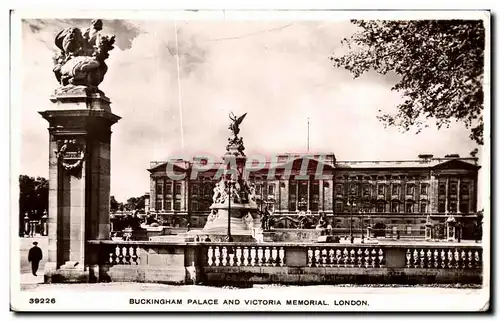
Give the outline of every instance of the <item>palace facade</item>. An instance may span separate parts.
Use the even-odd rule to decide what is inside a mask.
[[[324,213],[334,228],[345,231],[351,227],[358,232],[368,226],[379,226],[397,236],[423,235],[427,217],[436,222],[443,222],[451,215],[465,226],[464,239],[469,234],[477,213],[478,158],[472,157],[465,158],[455,154],[438,157],[431,155],[420,155],[414,160],[388,161],[341,161],[336,159],[334,154],[282,154],[276,156],[274,162],[267,162],[262,168],[249,172],[249,179],[255,186],[255,191],[261,207],[266,207],[275,215],[275,228],[296,228],[300,214],[306,213],[318,218],[320,213]],[[181,226],[189,222],[191,227],[203,227],[210,210],[215,183],[221,178],[216,175],[221,164],[207,165],[208,159],[196,156],[191,162],[181,159],[168,162],[152,162],[150,169],[150,212],[176,219],[174,224]],[[178,174],[186,174],[182,180],[174,179],[167,174],[167,168]]]

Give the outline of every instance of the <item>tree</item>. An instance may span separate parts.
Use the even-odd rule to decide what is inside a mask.
[[[371,21],[351,20],[360,30],[349,38],[342,41],[342,45],[347,47],[347,53],[330,57],[335,67],[343,67],[352,73],[355,79],[370,69],[384,75],[391,72],[397,74],[401,79],[391,89],[402,93],[405,98],[404,102],[397,106],[397,114],[381,114],[378,118],[387,126],[396,126],[406,131],[416,127],[418,133],[428,125],[425,119],[434,118],[438,127],[449,126],[452,120],[462,121],[471,132],[469,137],[482,146],[483,142],[483,119],[482,115],[484,95],[483,91],[485,35],[484,26],[482,20],[422,20],[400,21]]]
[[[127,204],[125,206],[127,210],[137,210],[144,209],[145,207],[145,195],[138,197],[132,197],[127,200]]]
[[[25,175],[19,175],[19,187],[20,191],[19,198],[19,211],[20,233],[23,233],[24,229],[24,217],[27,213],[29,219],[40,219],[45,211],[48,211],[48,188],[49,190],[48,182],[45,178],[41,177],[36,178]]]

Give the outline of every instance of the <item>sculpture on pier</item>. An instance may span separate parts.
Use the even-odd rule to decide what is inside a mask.
[[[244,150],[243,139],[238,136],[240,129],[239,127],[245,117],[247,113],[246,113],[241,116],[237,117],[231,112],[229,116],[232,122],[229,127],[232,133],[232,136],[228,137],[228,144],[226,147],[227,151],[232,154],[244,156]]]
[[[56,94],[88,92],[98,92],[97,87],[103,80],[108,68],[105,61],[109,56],[109,52],[114,48],[115,37],[101,34],[102,26],[102,21],[98,19],[92,21],[91,26],[83,32],[78,28],[74,27],[70,27],[62,30],[58,33],[55,39],[55,45],[60,51],[55,55],[53,72],[61,87],[56,90]]]

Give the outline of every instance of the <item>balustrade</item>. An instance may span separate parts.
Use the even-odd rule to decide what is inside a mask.
[[[139,247],[135,245],[121,244],[117,244],[116,246],[110,248],[109,254],[109,258],[108,263],[114,265],[137,265],[141,262],[138,253]]]
[[[471,246],[415,246],[410,245],[405,247],[367,244],[361,245],[343,245],[339,244],[325,245],[315,245],[311,244],[300,246],[289,244],[277,244],[225,243],[196,245],[193,251],[201,251],[204,258],[204,266],[211,267],[287,267],[287,259],[294,262],[291,266],[298,267],[364,268],[368,269],[379,268],[444,269],[474,269],[481,268],[483,264],[483,256],[481,247]],[[146,242],[142,243],[132,242],[102,244],[107,249],[103,253],[102,262],[113,265],[139,265],[141,249],[151,246]]]
[[[285,266],[285,249],[281,246],[258,246],[217,245],[213,246],[208,246],[206,259],[207,266]]]
[[[373,248],[365,247],[361,248],[351,247],[309,247],[307,250],[307,265],[310,267],[355,267],[374,268],[383,267],[385,264],[385,251],[381,248]]]
[[[424,268],[447,269],[459,269],[478,268],[482,266],[482,252],[477,249],[455,248],[414,248],[406,250],[406,268]]]

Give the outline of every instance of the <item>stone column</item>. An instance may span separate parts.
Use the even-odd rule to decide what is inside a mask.
[[[461,181],[460,176],[458,176],[457,187],[456,203],[457,209],[457,213],[460,214],[460,187]]]
[[[150,177],[150,208],[154,210],[154,212],[158,212],[159,209],[156,208],[156,180],[151,174]]]
[[[446,177],[445,194],[445,214],[448,215],[449,209],[448,210],[449,202],[449,176]]]
[[[110,127],[121,118],[111,113],[109,98],[100,92],[90,93],[82,90],[77,92],[61,93],[51,97],[54,108],[39,113],[49,122],[49,176],[48,255],[45,273],[46,281],[83,280],[88,279],[88,265],[96,263],[97,254],[86,247],[86,240],[96,239],[106,240],[110,238],[109,204],[110,184]]]

